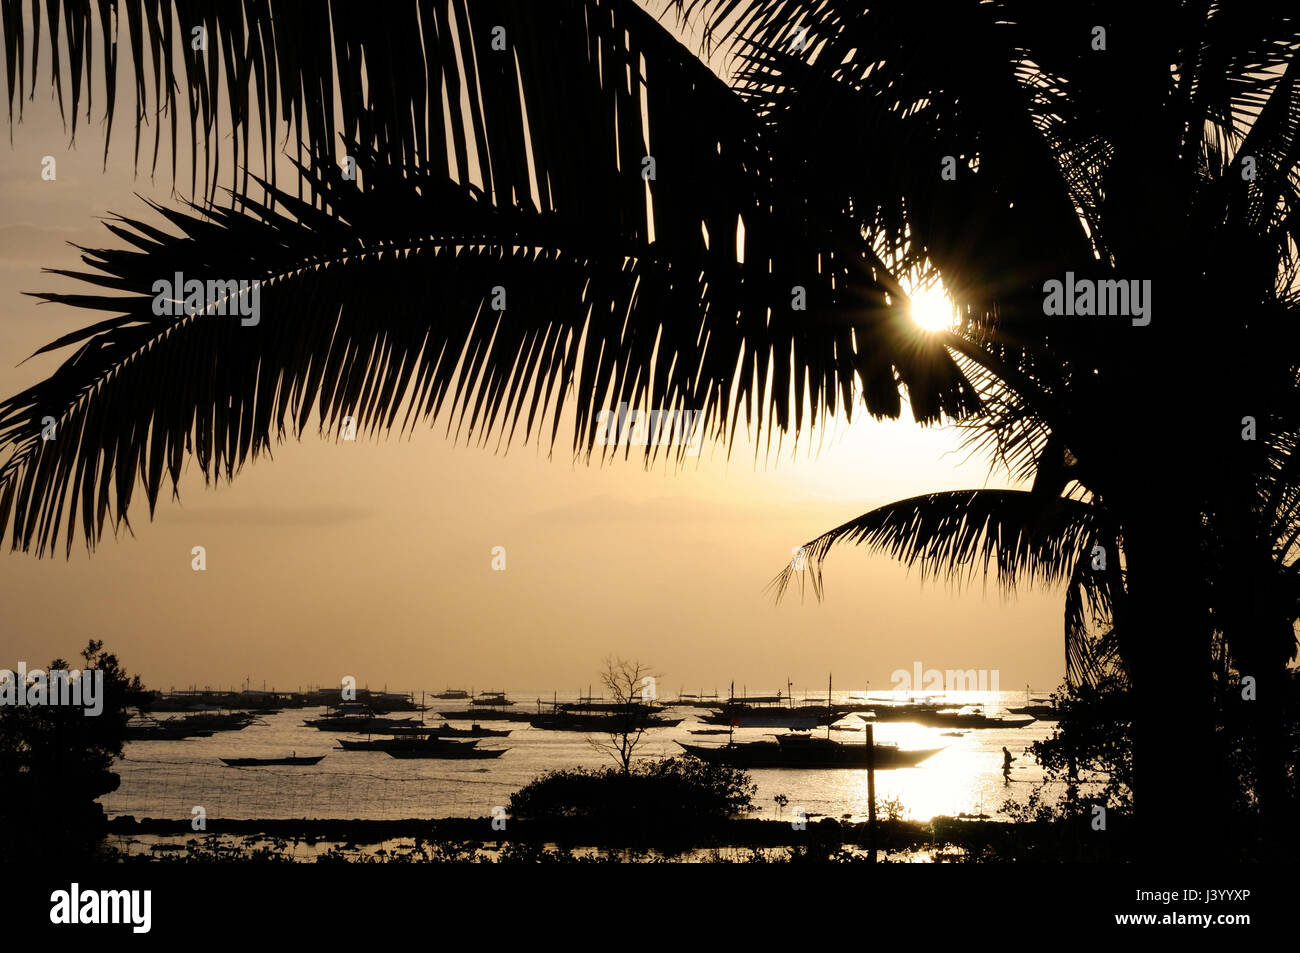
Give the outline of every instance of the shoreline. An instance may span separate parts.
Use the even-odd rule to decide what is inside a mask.
[[[498,845],[513,842],[603,848],[666,846],[664,829],[648,827],[638,830],[621,825],[606,825],[584,819],[548,820],[509,819],[505,830],[494,829],[492,817],[382,820],[327,818],[209,820],[207,830],[194,831],[188,819],[118,816],[107,823],[105,833],[111,837],[139,835],[188,840],[216,837],[258,837],[371,845],[402,839],[431,842],[457,842]],[[869,822],[843,822],[830,818],[810,819],[801,830],[788,821],[753,818],[736,818],[669,832],[672,847],[685,850],[714,847],[740,848],[797,847],[814,844],[869,848],[872,840]],[[930,821],[880,820],[876,826],[876,848],[889,852],[949,846],[976,848],[1030,840],[1052,833],[1040,823],[976,818],[937,817]]]

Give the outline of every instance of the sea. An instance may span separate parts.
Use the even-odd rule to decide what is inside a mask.
[[[340,750],[336,738],[363,738],[305,727],[303,720],[321,715],[324,709],[306,707],[263,716],[245,729],[178,741],[130,741],[114,769],[122,778],[118,790],[99,799],[110,817],[191,819],[199,806],[208,819],[424,819],[491,816],[507,805],[510,795],[541,774],[559,768],[613,765],[613,758],[593,745],[607,736],[535,729],[524,722],[482,721],[483,726],[511,730],[507,738],[483,738],[478,746],[509,748],[501,758],[477,760],[400,760],[381,752]],[[938,816],[997,816],[1009,799],[1024,800],[1044,776],[1026,749],[1052,734],[1054,723],[1035,721],[1021,728],[969,729],[959,736],[946,735],[943,729],[898,722],[881,723],[874,728],[877,743],[896,743],[901,747],[942,749],[916,767],[876,771],[877,808],[908,820],[926,821]],[[823,770],[752,769],[748,772],[757,786],[752,816],[787,819],[801,811],[809,818],[828,817],[850,821],[865,820],[869,809],[867,771],[841,767]],[[669,715],[685,718],[678,726],[648,731],[635,756],[660,758],[682,753],[676,742],[724,744],[728,735],[691,735],[702,728],[699,708],[679,707]],[[989,716],[1027,701],[1025,692],[956,692],[926,696],[956,707],[980,704]],[[325,755],[313,766],[227,767],[220,757],[280,757]],[[548,710],[555,696],[548,692],[511,691],[512,711]],[[838,741],[864,743],[865,734],[862,719],[848,714],[829,734]],[[469,710],[468,702],[427,698],[426,722],[442,722],[436,711]],[[735,729],[735,741],[764,740],[778,729]],[[864,701],[861,693],[834,693],[836,704]],[[1003,747],[1015,757],[1009,779],[1003,774]],[[886,692],[867,695],[871,701],[902,698]],[[576,701],[576,696],[559,696],[559,702]]]

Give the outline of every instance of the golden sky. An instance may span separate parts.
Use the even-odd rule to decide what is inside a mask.
[[[1062,591],[1026,591],[1007,603],[993,587],[957,593],[852,547],[833,551],[826,565],[827,600],[790,596],[779,607],[761,590],[798,544],[876,505],[927,491],[1007,484],[989,476],[982,458],[963,463],[956,431],[870,421],[865,415],[849,426],[837,421],[818,454],[816,437],[756,465],[752,446],[710,447],[681,469],[646,470],[633,460],[597,468],[571,464],[563,436],[553,459],[533,444],[505,454],[450,444],[440,425],[380,442],[326,443],[309,436],[246,468],[231,485],[206,489],[196,465],[188,468],[179,503],[162,502],[152,523],[143,504],[132,515],[135,534],[105,541],[93,557],[75,547],[71,559],[0,554],[0,667],[74,657],[88,638],[100,638],[152,687],[254,683],[287,689],[357,677],[359,685],[408,689],[463,687],[575,691],[595,681],[600,659],[611,653],[648,662],[662,675],[660,692],[726,690],[726,686],[818,688],[833,671],[837,687],[888,689],[891,671],[911,667],[996,669],[1003,689],[1055,687],[1063,675]],[[0,163],[0,390],[7,396],[50,372],[65,355],[23,361],[40,346],[89,318],[63,306],[40,304],[20,292],[68,289],[70,283],[39,269],[79,265],[73,242],[94,247],[118,241],[97,221],[107,213],[148,214],[135,194],[175,202],[166,158],[152,182],[147,167],[133,176],[129,95],[120,105],[106,171],[99,113],[71,147],[56,104],[42,86]],[[190,569],[195,545],[207,548],[207,571]],[[491,570],[493,546],[506,547],[507,570]],[[57,180],[41,180],[41,159],[56,158]]]

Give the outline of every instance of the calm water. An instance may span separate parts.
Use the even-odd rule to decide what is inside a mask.
[[[109,814],[190,819],[192,806],[203,805],[209,819],[301,817],[383,819],[487,816],[530,780],[552,768],[613,764],[609,757],[593,748],[583,733],[537,730],[525,723],[483,722],[485,726],[511,729],[509,738],[482,738],[479,747],[509,747],[509,752],[494,760],[397,760],[382,752],[336,750],[336,735],[302,725],[303,719],[318,716],[323,709],[296,709],[265,717],[241,731],[175,742],[130,742],[116,768],[122,779],[119,790],[101,800]],[[904,723],[879,724],[875,729],[877,742],[896,742],[903,748],[944,748],[917,768],[876,772],[877,801],[900,800],[909,819],[926,820],[937,815],[994,813],[1008,797],[1024,798],[1043,774],[1024,751],[1031,742],[1050,736],[1052,724],[1038,721],[1019,729],[973,730],[960,737],[944,737],[939,729]],[[790,800],[778,816],[787,817],[795,807],[815,815],[864,819],[868,808],[866,770],[750,770],[758,789],[754,802],[761,816],[778,817],[773,798],[781,793]],[[680,726],[650,731],[637,755],[664,756],[680,753],[676,740],[707,744],[725,743],[726,736],[691,736],[688,731],[701,728],[696,709],[680,708],[672,716],[686,716]],[[231,768],[218,757],[280,757],[293,752],[300,756],[327,755],[318,765]],[[1024,705],[1024,691],[997,694],[953,693],[943,697],[954,705],[988,702],[989,715],[1000,705]],[[515,711],[535,711],[539,692],[510,692]],[[1002,746],[1017,756],[1010,785],[1002,777]],[[737,729],[736,740],[761,740],[775,729]],[[465,702],[429,700],[434,707],[449,710],[469,707]],[[862,742],[863,732],[832,732],[833,739]],[[862,722],[850,715],[841,725],[861,726]],[[836,693],[836,702],[846,701],[848,694]]]

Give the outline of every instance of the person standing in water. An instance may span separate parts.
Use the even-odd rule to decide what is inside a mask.
[[[1009,783],[1010,778],[1011,766],[1014,758],[1004,745],[1002,749],[1004,755],[1003,762],[1003,771],[1004,781]]]

